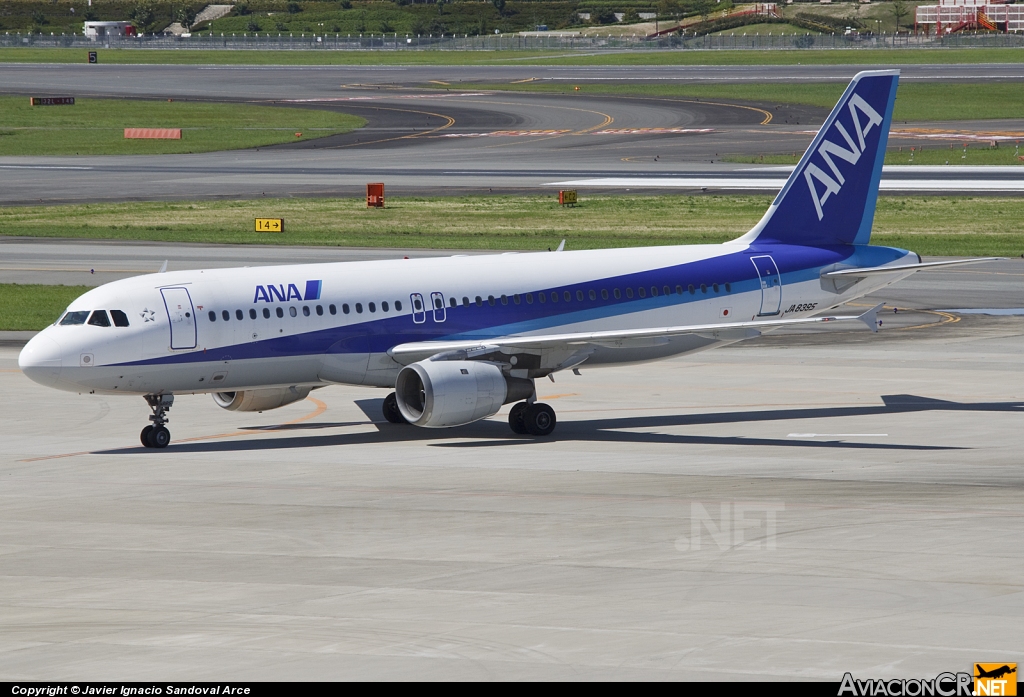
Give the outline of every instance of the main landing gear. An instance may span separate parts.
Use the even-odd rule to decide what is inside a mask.
[[[165,426],[168,420],[166,414],[173,404],[174,398],[172,394],[162,394],[158,395],[145,395],[145,400],[154,412],[149,418],[153,423],[142,430],[140,436],[143,447],[160,449],[166,448],[170,441],[170,432]]]
[[[546,436],[551,434],[555,428],[557,419],[554,410],[547,404],[536,402],[531,404],[527,402],[521,402],[514,405],[509,414],[509,426],[515,434],[527,434],[535,436]]]
[[[389,423],[398,424],[408,424],[398,407],[396,395],[393,391],[386,397],[382,406],[383,415]]]

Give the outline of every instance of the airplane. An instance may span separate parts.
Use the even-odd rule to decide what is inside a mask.
[[[976,678],[986,678],[999,679],[1006,675],[1011,674],[1016,672],[1015,663],[1013,669],[1009,665],[1005,665],[987,672],[981,668],[980,664],[976,664]]]
[[[211,393],[217,406],[233,411],[267,411],[305,398],[311,391],[334,383],[392,389],[382,404],[386,421],[429,428],[460,426],[495,415],[506,404],[513,403],[508,420],[513,433],[544,437],[554,431],[557,417],[551,406],[537,401],[535,381],[562,371],[653,361],[727,345],[785,327],[858,321],[877,331],[877,307],[855,317],[826,314],[835,308],[924,269],[989,259],[924,263],[913,251],[869,245],[899,70],[862,71],[855,76],[761,220],[745,235],[724,244],[464,256],[155,273],[108,283],[76,298],[58,320],[27,342],[18,360],[24,374],[41,385],[77,393],[144,396],[153,413],[139,437],[145,448],[166,448],[170,440],[167,414],[177,394]]]

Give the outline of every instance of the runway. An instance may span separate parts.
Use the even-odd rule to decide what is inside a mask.
[[[688,359],[559,377],[540,393],[560,414],[558,437],[543,441],[511,437],[502,415],[468,427],[434,432],[380,423],[380,391],[330,387],[300,403],[260,415],[220,411],[207,396],[180,397],[170,416],[175,440],[165,452],[146,451],[135,444],[147,412],[141,401],[50,393],[16,371],[16,350],[0,348],[2,454],[0,458],[0,680],[657,679],[699,679],[728,672],[737,679],[807,679],[837,682],[846,670],[859,677],[920,677],[969,668],[976,659],[1016,660],[1024,650],[1018,623],[1024,566],[1015,546],[1024,532],[1019,437],[1024,396],[1018,380],[1022,318],[1011,317],[937,325],[928,329],[746,344]]]
[[[660,190],[656,180],[681,177],[683,190],[777,191],[779,171],[723,161],[727,156],[798,153],[805,149],[827,111],[812,107],[668,98],[644,98],[609,95],[516,93],[458,89],[459,81],[496,83],[535,79],[556,81],[574,74],[583,82],[615,81],[627,76],[636,84],[699,81],[721,82],[772,79],[847,81],[859,66],[729,67],[570,68],[553,66],[317,68],[224,66],[76,66],[14,65],[0,76],[0,93],[69,92],[79,95],[246,101],[345,111],[367,118],[367,126],[348,135],[254,150],[167,156],[97,157],[0,157],[0,204],[309,196],[362,196],[368,181],[384,181],[394,195],[548,191],[559,182],[606,180],[592,187],[616,190]],[[946,148],[950,143],[1024,140],[1024,119],[947,124],[897,123],[889,142],[892,146]],[[1024,66],[903,66],[903,80],[1024,80]],[[913,168],[905,172],[887,172],[883,187],[896,192],[948,192],[958,174]],[[1024,168],[975,174],[979,191],[1024,189]]]

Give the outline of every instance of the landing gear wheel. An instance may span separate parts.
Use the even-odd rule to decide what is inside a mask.
[[[528,433],[525,422],[525,413],[529,406],[526,402],[520,402],[513,406],[509,413],[508,419],[510,428],[514,433],[522,435]]]
[[[524,415],[524,423],[528,433],[535,436],[546,436],[551,434],[555,428],[556,424],[556,418],[554,410],[548,404],[538,403],[534,403],[526,408]]]
[[[388,422],[395,424],[406,424],[408,423],[402,414],[398,406],[396,395],[393,391],[385,399],[382,407],[383,415]]]
[[[149,435],[150,448],[151,447],[158,449],[166,448],[170,441],[171,437],[168,429],[163,426],[159,426],[153,428]]]
[[[149,439],[151,434],[154,429],[154,426],[151,425],[147,426],[141,431],[140,438],[141,443],[144,447],[149,448],[153,447],[151,444]]]

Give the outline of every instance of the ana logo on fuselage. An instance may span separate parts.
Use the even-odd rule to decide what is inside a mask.
[[[823,218],[823,206],[830,195],[838,194],[845,182],[845,178],[833,158],[834,156],[855,166],[866,148],[865,138],[872,128],[882,123],[882,116],[861,97],[855,93],[847,103],[852,120],[852,130],[856,135],[856,142],[837,117],[833,125],[846,142],[848,149],[825,138],[817,151],[834,176],[831,176],[813,162],[807,165],[804,174],[819,220]],[[815,180],[824,186],[824,192],[819,195]],[[867,122],[863,124],[861,115],[867,118]]]
[[[256,285],[253,303],[264,302],[285,302],[293,300],[308,301],[320,299],[322,284],[322,280],[310,280],[305,283],[305,293],[300,293],[298,287],[294,284],[278,284]]]

